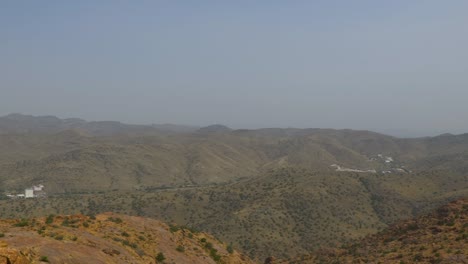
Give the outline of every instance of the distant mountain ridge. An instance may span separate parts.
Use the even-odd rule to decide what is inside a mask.
[[[203,127],[197,130],[197,132],[202,133],[219,133],[228,132],[232,131],[232,129],[224,125],[219,124],[215,124],[209,126]]]
[[[338,129],[314,128],[271,128],[249,129],[233,129],[221,124],[215,124],[204,127],[166,123],[162,124],[137,125],[124,123],[117,121],[88,121],[78,118],[68,118],[62,119],[52,115],[40,116],[28,115],[17,113],[12,113],[4,116],[0,116],[0,134],[39,133],[56,133],[64,130],[77,129],[89,133],[94,136],[111,136],[117,134],[131,134],[142,135],[150,133],[188,133],[199,132],[203,133],[222,132],[248,133],[253,131],[257,134],[262,134],[282,136],[301,135],[320,130],[325,132],[340,131],[358,131],[378,134],[393,137],[391,136],[366,130]],[[431,138],[444,137],[454,137],[467,134],[456,135],[449,133],[445,133],[434,137],[428,137],[410,138],[413,139]]]
[[[165,134],[170,133],[183,133],[192,132],[199,128],[181,125],[165,124],[139,125],[124,124],[116,121],[93,121],[89,122],[78,118],[73,118],[61,119],[54,116],[36,116],[19,114],[15,113],[0,117],[0,134],[21,134],[40,133],[51,134],[66,130],[78,130],[93,136],[109,136],[122,134],[139,135],[157,133],[161,133]]]

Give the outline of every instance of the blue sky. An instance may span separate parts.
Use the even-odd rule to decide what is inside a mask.
[[[56,115],[60,117],[78,117],[90,120],[116,120],[133,123],[177,123],[199,125],[220,123],[235,127],[317,127],[367,129],[403,136],[432,135],[447,132],[468,133],[468,50],[468,1],[462,1],[225,1],[14,1],[0,2],[0,115],[16,112],[39,115]]]

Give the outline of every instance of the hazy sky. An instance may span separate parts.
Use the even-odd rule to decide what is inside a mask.
[[[331,0],[301,1],[115,1],[37,1],[5,0],[0,2],[0,115],[16,112],[27,114],[83,118],[89,120],[115,120],[133,123],[176,123],[202,125],[220,123],[235,127],[317,127],[367,129],[398,135],[432,135],[445,132],[468,133],[468,0],[449,0],[335,1]]]

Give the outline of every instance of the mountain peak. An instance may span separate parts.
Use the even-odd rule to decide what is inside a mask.
[[[198,132],[205,133],[219,133],[232,131],[232,129],[224,125],[220,124],[215,124],[211,125],[208,126],[204,127],[203,127],[198,130]]]

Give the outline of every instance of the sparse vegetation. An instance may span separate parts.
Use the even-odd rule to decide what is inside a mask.
[[[456,259],[458,255],[468,255],[466,241],[457,241],[452,238],[457,237],[464,223],[464,219],[468,216],[468,210],[463,209],[464,205],[468,204],[468,199],[461,199],[442,207],[434,212],[415,219],[403,221],[378,234],[367,237],[358,243],[341,246],[348,251],[343,252],[333,249],[315,251],[315,255],[309,255],[301,257],[301,262],[299,259],[291,261],[291,263],[318,263],[332,263],[332,261],[337,261],[337,263],[353,263],[357,258],[364,259],[370,263],[377,263],[394,262],[396,258],[401,263],[416,263],[420,262],[429,263],[441,263],[443,259]],[[456,219],[451,226],[446,226],[438,227],[438,223],[445,219]],[[457,248],[456,252],[452,248]],[[457,215],[460,217],[451,217]],[[446,251],[442,254],[439,252]]]
[[[13,220],[0,220],[0,230],[5,230],[11,234],[13,229],[18,235],[10,235],[8,244],[2,242],[0,249],[0,256],[6,249],[9,255],[18,253],[18,258],[25,260],[39,257],[32,252],[43,252],[44,246],[49,250],[47,259],[73,259],[76,255],[81,256],[84,252],[98,259],[111,256],[125,256],[126,261],[134,263],[147,263],[154,259],[159,263],[164,263],[169,259],[171,264],[175,258],[188,264],[193,259],[205,260],[211,258],[219,262],[221,258],[216,249],[224,246],[221,242],[207,234],[198,233],[207,242],[203,243],[198,239],[190,239],[184,235],[189,231],[181,230],[177,233],[170,233],[165,230],[166,224],[150,219],[129,217],[124,215],[120,217],[110,216],[115,219],[121,219],[124,225],[117,225],[112,221],[108,221],[109,213],[97,215],[97,221],[91,226],[86,228],[80,224],[88,220],[82,215],[53,216],[55,219],[69,224],[53,225],[44,224],[47,218],[25,219],[20,220],[31,223],[26,226],[12,226]],[[235,255],[226,257],[226,261],[230,259],[237,263],[254,263],[246,258]],[[166,246],[166,252],[154,255],[153,249],[158,248],[161,244]],[[72,241],[79,241],[79,254],[74,254],[77,244]],[[10,240],[15,247],[20,247],[21,251],[14,249],[10,249]],[[42,238],[47,239],[47,243],[42,243]],[[192,249],[198,254],[189,253]],[[23,238],[26,233],[27,239]],[[0,233],[0,237],[5,234]]]

